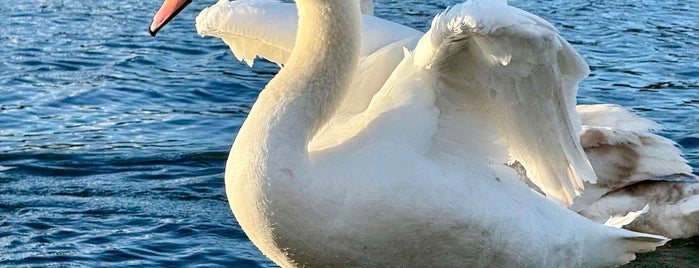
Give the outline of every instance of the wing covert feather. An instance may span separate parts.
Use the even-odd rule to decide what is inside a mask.
[[[495,123],[500,141],[507,148],[511,161],[517,160],[525,167],[532,180],[551,199],[565,205],[570,205],[575,197],[581,193],[584,181],[595,182],[596,176],[580,145],[578,138],[581,127],[575,108],[578,81],[588,74],[588,67],[575,51],[556,31],[550,24],[532,14],[507,5],[505,1],[470,1],[449,9],[435,18],[429,31],[420,41],[415,51],[415,64],[432,71],[446,85],[438,95],[457,95],[469,99],[449,101],[464,106],[478,106],[487,113],[483,115]],[[449,136],[458,143],[467,144],[469,137],[455,138],[458,134],[448,127],[455,123],[449,122],[436,136]],[[439,107],[441,112],[455,108]],[[452,121],[461,119],[455,117],[447,120]]]
[[[298,17],[296,8],[293,3],[283,3],[271,0],[237,1],[220,0],[215,4],[201,11],[196,20],[197,32],[203,36],[215,36],[220,38],[230,47],[237,59],[243,61],[252,66],[254,60],[257,56],[261,56],[280,65],[286,61],[294,44]]]
[[[213,36],[221,38],[230,48],[238,60],[243,61],[252,66],[255,58],[260,57],[281,65],[286,62],[294,45],[297,28],[298,18],[296,6],[292,3],[284,3],[273,0],[258,0],[236,1],[221,0],[215,4],[205,9],[197,16],[196,23],[198,33],[203,36]],[[387,45],[411,37],[420,37],[422,33],[414,29],[366,14],[363,18],[362,41],[362,56],[367,56]],[[372,11],[372,5],[368,5],[365,12]],[[371,4],[369,0],[362,3]]]

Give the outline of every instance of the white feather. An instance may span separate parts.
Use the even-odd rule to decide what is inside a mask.
[[[597,104],[595,105],[580,105],[576,106],[576,111],[580,114],[583,125],[602,127],[607,127],[615,129],[631,131],[640,131],[659,130],[660,126],[656,123],[650,120],[631,113],[626,109],[617,105],[611,104]]]
[[[560,37],[550,24],[531,14],[499,2],[491,3],[472,1],[455,7],[436,17],[430,30],[417,46],[415,54],[415,64],[434,71],[434,75],[443,82],[445,90],[439,93],[453,96],[460,95],[462,99],[450,100],[452,104],[457,103],[457,109],[481,110],[481,117],[493,122],[502,145],[508,149],[511,161],[517,160],[526,168],[530,179],[551,199],[566,205],[572,204],[572,198],[580,194],[583,188],[583,181],[595,182],[596,177],[578,141],[580,124],[574,109],[578,81],[587,75],[587,66],[582,59],[566,41]],[[472,135],[465,134],[461,141],[465,143]]]
[[[647,204],[649,208],[647,212],[639,216],[637,220],[625,224],[629,229],[639,231],[659,234],[673,238],[682,238],[699,235],[699,227],[696,223],[699,219],[699,178],[691,174],[692,170],[673,141],[647,131],[660,128],[656,123],[633,114],[623,108],[613,105],[582,105],[577,107],[584,124],[581,141],[598,177],[598,183],[586,185],[586,190],[581,197],[577,198],[572,208],[588,218],[601,222],[611,217],[618,217],[640,209]]]
[[[638,211],[634,211],[630,212],[623,216],[610,216],[610,218],[603,224],[605,225],[620,228],[624,227],[624,226],[629,224],[635,220],[642,215],[648,212],[649,208],[649,205],[645,205],[642,209]]]
[[[222,0],[205,9],[197,16],[196,25],[198,33],[203,36],[212,36],[221,38],[231,49],[238,60],[246,62],[251,67],[256,57],[260,57],[276,63],[282,65],[286,62],[293,48],[298,20],[296,6],[292,3],[283,3],[273,0],[235,1]],[[419,37],[421,33],[413,29],[368,15],[363,17],[362,55],[366,56],[387,45],[411,37]],[[373,1],[362,1],[363,9],[366,14],[373,14]]]

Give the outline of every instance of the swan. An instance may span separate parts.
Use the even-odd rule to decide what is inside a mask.
[[[578,105],[575,110],[581,118],[582,131],[580,138],[583,148],[600,182],[595,183],[585,182],[585,190],[570,208],[598,222],[604,222],[610,218],[622,216],[649,205],[649,210],[626,228],[632,230],[663,235],[672,238],[683,238],[699,235],[699,227],[695,223],[699,218],[699,182],[674,142],[650,132],[661,128],[658,124],[633,114],[617,105],[602,104],[598,105]],[[260,0],[250,1],[221,2],[202,11],[197,18],[197,29],[200,34],[219,37],[227,43],[238,59],[252,66],[256,57],[264,58],[280,65],[284,64],[293,46],[296,29],[296,8],[294,4]],[[362,110],[403,58],[402,47],[415,48],[417,41],[424,33],[402,25],[370,16],[363,16],[360,79],[355,79],[353,89],[359,88],[368,92],[355,95],[352,102],[346,100],[342,110]],[[373,0],[362,0],[363,14],[373,14]],[[314,140],[310,147],[315,148],[323,140]],[[523,175],[524,181],[531,182],[527,176]],[[532,181],[531,188],[539,189]],[[678,190],[683,194],[676,196]]]
[[[298,28],[294,46],[283,67],[260,94],[234,141],[226,168],[226,191],[232,211],[246,234],[263,253],[281,266],[547,266],[609,266],[627,263],[639,252],[648,252],[668,241],[665,237],[629,231],[596,223],[556,203],[569,204],[581,190],[583,181],[595,181],[595,175],[576,138],[576,118],[573,112],[576,84],[585,72],[579,55],[544,20],[499,1],[470,1],[453,7],[436,17],[431,30],[419,39],[414,50],[404,52],[404,57],[364,107],[353,107],[354,96],[369,93],[352,87],[367,64],[361,62],[361,17],[359,1],[297,0]],[[517,155],[551,200],[532,192],[505,163],[509,155]],[[172,12],[158,12],[150,31],[155,32],[189,1],[167,0],[163,6]],[[545,137],[537,144],[525,143],[534,137]],[[373,53],[394,54],[380,49]]]

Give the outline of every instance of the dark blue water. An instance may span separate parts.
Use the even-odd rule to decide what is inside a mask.
[[[147,25],[161,1],[120,0],[24,0],[0,2],[0,207],[0,266],[25,267],[260,266],[272,266],[246,238],[229,210],[223,188],[223,169],[228,149],[257,94],[277,70],[275,66],[264,62],[251,69],[237,62],[220,40],[197,37],[193,23],[196,12],[215,1],[198,0],[154,39],[147,35]],[[529,1],[509,1],[552,22],[589,62],[593,74],[581,84],[580,103],[618,103],[660,123],[666,128],[659,133],[679,142],[695,170],[699,170],[699,1]],[[377,15],[424,30],[432,16],[455,1],[389,0],[377,2]],[[683,267],[699,262],[699,239],[679,241],[636,262],[637,267],[661,265]]]

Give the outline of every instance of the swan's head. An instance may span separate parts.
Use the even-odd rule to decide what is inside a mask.
[[[165,0],[161,7],[157,12],[154,17],[149,28],[150,36],[155,36],[160,29],[164,26],[185,8],[189,4],[193,1],[191,0]]]

